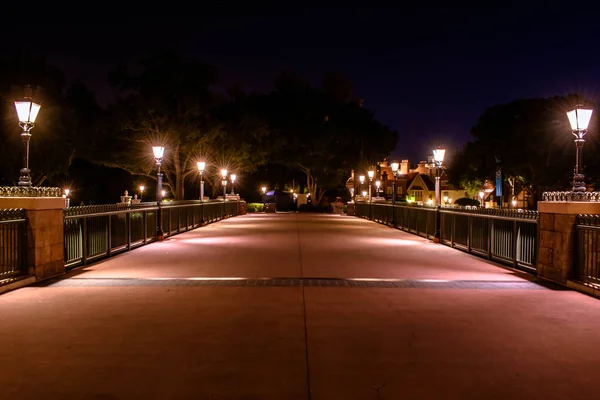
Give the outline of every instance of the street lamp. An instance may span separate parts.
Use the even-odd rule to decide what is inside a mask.
[[[140,202],[142,201],[143,195],[145,188],[145,186],[144,185],[140,185],[139,189],[140,191]]]
[[[160,205],[163,197],[165,196],[165,192],[162,188],[162,179],[161,166],[164,155],[165,147],[161,146],[154,146],[152,147],[157,169],[157,204],[158,208],[157,213],[157,240],[164,240],[164,234],[162,228],[162,213]]]
[[[163,199],[166,195],[166,190],[162,190],[161,192]]]
[[[572,190],[575,192],[585,192],[586,188],[584,180],[584,176],[581,172],[582,166],[582,152],[584,140],[593,111],[592,109],[579,108],[582,106],[577,106],[574,110],[567,112],[567,114],[572,130],[573,135],[575,136],[576,152],[576,165],[574,171],[573,186]]]
[[[222,182],[223,190],[223,218],[225,215],[225,208],[226,194],[227,176],[228,172],[226,169],[222,169],[221,171],[222,179],[221,184]]]
[[[392,175],[393,175],[392,180],[392,220],[391,222],[393,227],[396,227],[395,216],[395,211],[396,189],[396,179],[397,173],[399,169],[399,162],[395,161],[391,163]]]
[[[432,151],[436,168],[435,187],[435,204],[436,208],[435,221],[435,232],[433,240],[435,243],[439,243],[441,235],[441,215],[439,210],[441,201],[441,194],[440,171],[444,158],[446,149],[439,148]],[[447,200],[451,203],[451,199]]]
[[[480,206],[483,206],[483,199],[485,195],[485,193],[482,189],[481,191],[479,191],[480,202]]]
[[[66,200],[66,206],[67,208],[70,207],[70,199],[69,195],[70,193],[70,189],[66,188],[68,189],[64,189],[65,196]]]
[[[517,206],[517,202],[516,198],[513,198],[512,201],[513,208],[516,208]]]
[[[203,174],[207,163],[201,161],[197,162],[197,163],[198,170],[200,174],[200,201],[203,201],[204,191],[204,185]]]
[[[374,170],[370,170],[369,172],[368,170],[369,184],[369,201],[371,201],[372,197],[371,191],[373,178],[374,178],[375,172]]]
[[[14,102],[19,121],[19,125],[22,129],[21,137],[24,145],[23,167],[20,171],[21,174],[19,178],[18,185],[21,186],[32,186],[29,165],[29,145],[31,136],[30,131],[34,126],[34,123],[41,107],[40,105],[33,102],[29,90],[26,94],[24,101]]]
[[[267,188],[263,186],[261,189],[264,196],[266,194]]]
[[[448,196],[444,196],[443,199],[444,205],[448,203]]]
[[[438,149],[433,150],[433,154],[436,167],[435,187],[436,195],[435,199],[436,205],[440,205],[441,199],[440,170],[444,159],[445,153],[445,149],[438,148]]]
[[[235,195],[234,190],[234,186],[236,179],[236,174],[232,174],[231,173],[230,178],[232,185],[231,194],[234,195]]]
[[[381,182],[378,180],[375,182],[376,190],[377,197],[379,197],[380,188]]]

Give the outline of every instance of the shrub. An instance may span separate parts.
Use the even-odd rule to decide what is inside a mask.
[[[455,204],[461,206],[476,206],[476,207],[480,206],[480,202],[477,200],[469,198],[463,198],[460,198],[455,201]]]
[[[247,203],[246,206],[246,211],[249,213],[259,212],[263,212],[264,210],[264,204],[262,203]]]

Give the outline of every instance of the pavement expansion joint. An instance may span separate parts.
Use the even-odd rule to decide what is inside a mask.
[[[524,280],[496,281],[488,280],[453,280],[413,279],[403,280],[399,279],[347,278],[315,278],[307,277],[255,278],[233,277],[147,278],[96,278],[75,277],[64,279],[53,279],[39,283],[37,287],[84,287],[141,286],[184,286],[188,287],[205,286],[286,287],[327,287],[350,288],[385,288],[408,289],[498,289],[539,290],[552,289],[548,286]]]

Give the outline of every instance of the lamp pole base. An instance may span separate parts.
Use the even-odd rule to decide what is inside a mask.
[[[20,170],[21,175],[20,175],[18,183],[18,186],[32,186],[30,171],[28,168],[24,168]]]

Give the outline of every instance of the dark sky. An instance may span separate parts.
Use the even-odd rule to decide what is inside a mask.
[[[595,21],[568,15],[567,9],[507,7],[479,9],[447,8],[423,9],[394,8],[380,9],[308,9],[259,15],[180,17],[125,17],[113,23],[28,23],[27,30],[5,25],[0,28],[4,35],[30,35],[37,52],[46,55],[72,79],[80,78],[96,91],[101,102],[107,103],[115,96],[106,81],[107,72],[120,62],[131,62],[157,46],[172,46],[217,66],[223,82],[241,81],[247,90],[269,90],[276,74],[285,67],[296,70],[318,85],[324,71],[344,72],[354,83],[356,96],[364,98],[364,105],[375,112],[376,118],[399,132],[399,142],[393,158],[410,158],[412,163],[425,158],[438,141],[450,149],[456,149],[469,140],[469,130],[486,107],[524,97],[550,96],[578,92],[595,99],[600,81],[600,56],[597,50],[598,37]],[[3,51],[15,50],[22,42],[8,41]]]

